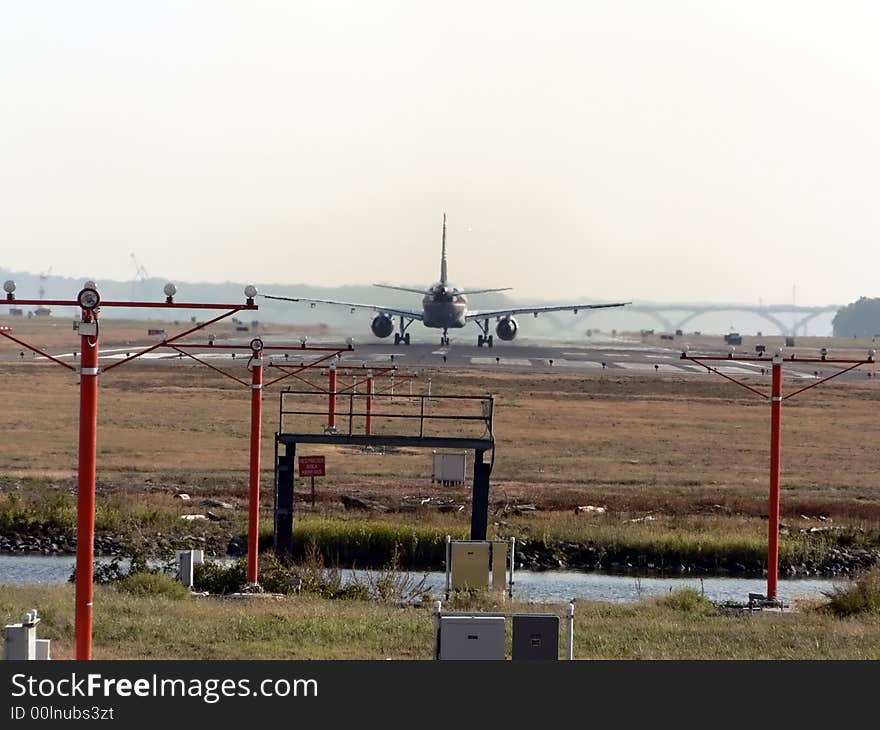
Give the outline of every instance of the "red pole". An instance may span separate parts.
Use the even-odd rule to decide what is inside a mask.
[[[247,582],[255,585],[258,581],[260,488],[262,408],[263,369],[262,358],[262,352],[256,350],[252,362],[251,405],[250,463],[249,488],[249,517],[248,542]]]
[[[90,310],[83,310],[81,329],[87,332],[81,336],[80,405],[78,478],[77,537],[75,601],[75,656],[77,660],[91,660],[92,648],[95,512],[96,461],[99,354],[96,317]]]
[[[776,600],[778,583],[780,504],[781,450],[782,428],[782,396],[783,374],[781,357],[774,359],[772,367],[771,424],[770,492],[769,501],[768,554],[768,579],[767,596],[768,600]]]
[[[372,407],[373,385],[373,377],[372,372],[368,372],[366,384],[366,416],[365,429],[366,435],[371,435],[372,431],[371,429],[372,423]]]
[[[335,364],[331,364],[329,368],[329,385],[328,389],[329,393],[328,414],[328,428],[335,428],[336,424],[336,403],[337,381],[337,373]]]

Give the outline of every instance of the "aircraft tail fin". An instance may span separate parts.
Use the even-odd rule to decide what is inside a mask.
[[[447,284],[447,269],[446,246],[446,215],[444,211],[443,218],[442,239],[441,270],[440,281],[443,285]]]

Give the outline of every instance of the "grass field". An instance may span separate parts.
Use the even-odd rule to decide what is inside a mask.
[[[667,378],[570,373],[424,372],[412,387],[422,393],[430,376],[434,393],[495,394],[497,448],[493,468],[491,531],[498,536],[515,535],[614,545],[654,545],[663,550],[736,550],[760,553],[766,541],[769,423],[767,404],[716,377]],[[98,456],[98,527],[151,539],[154,534],[244,532],[248,454],[249,391],[198,365],[141,363],[107,373],[101,378]],[[880,532],[880,490],[874,446],[880,436],[880,422],[875,416],[880,382],[869,379],[830,383],[786,404],[783,469],[783,551],[808,551],[800,531],[842,527],[874,537]],[[0,404],[10,426],[6,447],[0,453],[0,526],[5,514],[73,523],[78,389],[76,374],[51,366],[27,361],[0,363]],[[316,506],[308,505],[306,485],[299,483],[297,509],[301,518],[365,519],[344,510],[339,497],[348,494],[392,504],[449,501],[466,507],[457,513],[419,507],[413,514],[371,515],[369,520],[455,533],[467,531],[469,486],[445,487],[430,484],[430,454],[413,448],[385,454],[341,447],[308,450],[328,455],[328,477],[318,480]],[[277,395],[267,390],[263,426],[263,525],[270,524],[273,434],[277,428]],[[182,524],[178,515],[200,510],[197,499],[215,496],[235,503],[220,525]],[[606,511],[574,515],[576,506],[597,505]],[[377,403],[375,428],[388,428]],[[536,512],[519,514],[516,505],[534,503]],[[185,504],[173,495],[182,490],[195,500]],[[229,366],[243,373],[243,363]]]
[[[96,659],[431,659],[433,618],[429,608],[399,608],[372,602],[352,600],[325,600],[304,595],[282,598],[261,597],[248,599],[190,597],[179,599],[134,596],[109,587],[98,587],[95,600],[94,655]],[[625,605],[577,602],[575,617],[575,659],[880,659],[880,618],[877,614],[841,619],[807,604],[792,612],[765,611],[749,615],[724,615],[692,593]],[[4,588],[0,595],[0,616],[16,617],[37,605],[43,618],[38,631],[40,638],[51,638],[54,658],[71,658],[73,651],[73,587],[50,587]],[[487,607],[511,612],[536,610],[564,612],[564,607],[501,604]]]
[[[714,377],[672,378],[543,373],[434,372],[413,381],[414,392],[422,392],[430,375],[433,393],[495,394],[497,447],[492,477],[490,535],[559,541],[611,550],[630,547],[669,561],[707,554],[759,559],[766,549],[769,421],[767,404]],[[100,381],[97,530],[124,536],[135,546],[172,548],[176,538],[227,537],[246,532],[249,391],[197,365],[142,363],[106,373]],[[98,657],[429,658],[431,650],[431,616],[427,610],[304,596],[275,599],[167,598],[132,595],[100,586],[96,598],[95,650]],[[847,543],[874,546],[880,538],[880,497],[875,450],[880,430],[875,414],[880,383],[869,379],[829,384],[785,405],[782,558],[796,561]],[[577,604],[576,657],[582,658],[880,658],[880,624],[875,613],[844,619],[800,605],[794,612],[728,616],[698,602],[670,600],[629,605]],[[439,551],[445,534],[467,535],[469,487],[444,487],[430,483],[430,454],[415,449],[383,453],[325,447],[329,474],[318,482],[316,505],[309,504],[307,488],[299,482],[296,532],[302,544],[313,542],[331,559],[346,549],[355,563],[372,553],[380,561],[392,550]],[[0,537],[28,524],[52,524],[72,534],[75,512],[78,393],[76,374],[28,360],[0,362],[0,403],[8,424],[6,445],[0,452]],[[36,605],[45,617],[40,634],[55,639],[55,656],[71,656],[73,592],[67,587],[3,587],[0,614],[10,620]],[[277,395],[267,390],[263,427],[263,543],[270,542],[273,434],[277,426]],[[391,505],[415,505],[414,511],[369,514],[345,511],[339,498],[354,495]],[[205,510],[200,501],[208,496],[233,503],[218,522],[183,522],[180,515]],[[576,508],[587,504],[605,509],[577,514]],[[129,333],[122,326],[117,333],[121,343]],[[376,428],[387,427],[376,410]],[[189,503],[174,495],[188,492]]]

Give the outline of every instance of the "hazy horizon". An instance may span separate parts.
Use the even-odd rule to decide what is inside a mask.
[[[132,253],[150,276],[193,282],[253,281],[330,287],[388,282],[425,286],[438,278],[442,214],[447,212],[450,278],[461,286],[510,286],[517,301],[575,299],[818,305],[842,304],[875,294],[873,276],[880,265],[873,195],[880,172],[876,89],[880,52],[873,38],[880,8],[865,1],[833,7],[817,2],[627,2],[389,2],[158,2],[138,4],[85,0],[78,2],[10,3],[0,9],[0,201],[0,268],[124,281],[136,278]]]

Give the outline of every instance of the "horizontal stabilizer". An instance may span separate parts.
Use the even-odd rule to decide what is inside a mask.
[[[394,285],[380,284],[374,284],[376,287],[419,294],[423,295],[427,295],[431,293],[431,292],[427,290],[404,287]]]

